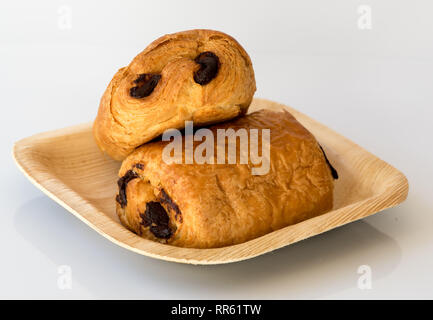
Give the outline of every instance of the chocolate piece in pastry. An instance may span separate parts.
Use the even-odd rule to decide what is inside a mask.
[[[117,212],[122,224],[142,237],[177,246],[200,248],[211,248],[237,244],[324,213],[332,208],[333,200],[333,179],[330,168],[320,147],[312,134],[307,130],[287,111],[277,112],[266,110],[261,110],[251,114],[208,128],[214,133],[216,147],[217,136],[217,129],[246,129],[250,134],[253,129],[270,129],[269,170],[266,174],[256,175],[251,173],[254,166],[250,160],[245,164],[239,164],[240,158],[236,160],[236,164],[217,164],[217,153],[216,148],[213,157],[215,164],[185,164],[185,149],[182,148],[183,160],[181,164],[167,164],[163,159],[163,148],[173,141],[156,141],[143,145],[125,159],[119,172],[119,194],[117,198]],[[262,150],[262,141],[259,135],[258,144],[258,150]],[[239,141],[236,145],[238,156],[240,145]],[[194,142],[195,149],[200,142]],[[183,142],[189,137],[182,136]],[[226,146],[230,142],[226,138]],[[250,144],[252,139],[249,134]]]
[[[115,74],[101,100],[98,113],[93,128],[94,137],[99,148],[116,160],[122,160],[137,147],[151,140],[170,128],[183,128],[185,120],[192,120],[197,125],[211,124],[231,119],[247,111],[256,88],[253,68],[249,56],[236,40],[224,33],[210,30],[192,30],[163,36],[152,43],[142,52],[136,56],[128,66],[121,69]]]

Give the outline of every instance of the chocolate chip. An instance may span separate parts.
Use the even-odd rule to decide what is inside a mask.
[[[178,206],[177,205],[165,191],[164,189],[161,189],[160,194],[160,201],[175,212],[175,217],[177,220],[179,216],[179,219],[181,223],[182,221],[182,217],[181,212]]]
[[[134,167],[139,169],[142,170],[144,169],[144,164],[140,163],[138,163],[134,165]]]
[[[146,204],[146,209],[144,214],[139,214],[142,219],[141,224],[146,227],[150,226],[150,231],[158,238],[162,238],[167,239],[171,237],[172,231],[169,226],[169,218],[167,213],[160,203],[152,201],[147,203]]]
[[[137,84],[137,86],[131,88],[130,91],[130,96],[134,98],[143,98],[148,96],[151,94],[161,78],[161,75],[155,74],[150,74],[144,73],[146,74],[140,74],[136,80],[133,82]]]
[[[139,177],[133,170],[128,170],[125,175],[119,179],[117,183],[119,188],[119,192],[117,196],[116,197],[116,201],[120,204],[121,208],[123,208],[127,205],[126,188],[127,184],[132,180]]]
[[[146,209],[144,215],[144,224],[142,225],[147,226],[153,224],[153,223],[157,225],[168,225],[169,221],[169,219],[167,213],[164,208],[163,208],[159,202],[152,201],[147,203],[146,204]]]
[[[194,78],[195,82],[201,85],[205,85],[209,83],[213,78],[215,78],[218,72],[220,64],[219,59],[214,53],[210,52],[202,52],[196,57],[194,61],[200,65],[200,69],[194,73]]]
[[[325,158],[326,162],[328,165],[331,171],[331,172],[333,179],[338,179],[338,177],[339,177],[337,172],[335,168],[332,166],[327,157],[326,154],[321,146],[319,145],[320,148]]]

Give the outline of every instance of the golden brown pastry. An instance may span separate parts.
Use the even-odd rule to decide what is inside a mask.
[[[119,193],[117,197],[117,212],[122,224],[142,237],[177,246],[200,248],[214,248],[240,243],[260,236],[278,229],[324,213],[332,208],[333,200],[333,175],[337,173],[330,165],[314,136],[307,130],[287,111],[276,112],[268,110],[261,110],[225,123],[217,124],[209,128],[214,135],[214,147],[213,164],[185,164],[185,148],[182,148],[182,163],[167,164],[163,159],[163,150],[171,141],[155,141],[142,146],[125,159],[119,172]],[[251,162],[252,157],[242,165],[237,157],[235,164],[217,164],[217,129],[227,129],[232,127],[237,133],[241,129],[246,129],[250,147],[254,129],[258,129],[258,150],[265,150],[262,129],[270,129],[269,158],[269,171],[264,174],[253,174],[252,169],[259,166],[259,162]],[[236,144],[238,156],[241,151],[239,140]],[[194,151],[202,142],[194,141]],[[189,136],[182,135],[182,146]],[[230,139],[225,139],[225,145],[229,145]]]
[[[247,111],[256,88],[253,68],[249,56],[236,40],[224,33],[210,30],[192,30],[163,36],[152,43],[142,52],[135,57],[130,64],[117,72],[106,90],[101,100],[98,113],[93,128],[94,136],[99,148],[116,160],[122,160],[137,147],[151,140],[170,128],[183,128],[185,120],[192,120],[196,124],[209,124],[231,119]]]

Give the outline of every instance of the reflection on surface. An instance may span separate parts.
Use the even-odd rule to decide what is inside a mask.
[[[401,252],[396,242],[367,223],[359,221],[253,259],[232,264],[212,266],[197,266],[172,263],[153,259],[133,253],[112,243],[95,232],[47,197],[40,197],[28,202],[17,210],[14,218],[15,228],[26,240],[51,259],[57,265],[70,265],[73,273],[73,280],[86,288],[98,298],[189,299],[223,298],[228,299],[260,299],[319,298],[355,287],[358,280],[357,267],[364,264],[370,265],[373,271],[373,281],[381,278],[392,272],[400,260]]]

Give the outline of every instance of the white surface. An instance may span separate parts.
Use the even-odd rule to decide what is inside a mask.
[[[69,1],[9,1],[0,3],[0,90],[2,123],[0,141],[3,152],[0,162],[2,219],[0,225],[0,298],[7,298],[295,298],[433,298],[433,199],[432,195],[433,49],[433,6],[431,1],[358,1],[354,0],[312,1],[128,1],[109,2]],[[35,133],[93,120],[103,91],[116,70],[125,65],[152,40],[163,34],[198,27],[219,29],[235,36],[250,54],[255,66],[258,90],[256,96],[272,99],[292,106],[335,129],[404,172],[410,181],[410,198],[401,206],[258,258],[236,264],[203,267],[177,264],[155,260],[129,252],[104,239],[36,189],[15,167],[11,156],[12,142]],[[57,286],[57,267],[68,264],[72,269],[72,290],[60,290]],[[358,5],[371,5],[372,30],[361,30],[357,28]],[[372,290],[359,290],[357,268],[361,265],[372,266]],[[60,29],[57,21],[71,10],[71,29]]]

